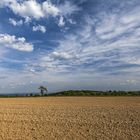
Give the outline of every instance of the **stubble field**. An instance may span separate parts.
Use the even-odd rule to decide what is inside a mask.
[[[61,140],[65,139],[76,140],[140,140],[140,97],[41,97],[37,98],[0,98],[0,140],[50,140],[56,139]]]

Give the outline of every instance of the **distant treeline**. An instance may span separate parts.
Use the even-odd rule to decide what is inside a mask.
[[[43,95],[39,93],[35,93],[23,94],[13,94],[9,95],[1,94],[0,97],[5,97],[3,98],[8,97],[33,97],[48,96],[140,96],[140,91],[114,91],[116,90],[112,91],[111,90],[107,91],[100,91],[84,90],[68,90],[70,91],[65,91],[53,93],[46,94],[48,93],[43,94]]]
[[[68,90],[70,91],[65,91],[54,93],[48,96],[140,96],[140,91],[110,91],[112,90],[108,91],[98,91],[84,90]]]

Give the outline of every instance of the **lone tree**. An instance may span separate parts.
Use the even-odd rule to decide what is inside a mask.
[[[44,94],[45,92],[46,94],[48,90],[47,87],[41,86],[39,87],[41,95],[43,96]]]

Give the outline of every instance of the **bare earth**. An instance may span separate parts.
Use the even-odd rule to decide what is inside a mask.
[[[140,140],[140,97],[47,97],[41,98],[0,98],[0,140],[47,140],[56,139],[65,140],[69,139],[74,140],[110,140]]]

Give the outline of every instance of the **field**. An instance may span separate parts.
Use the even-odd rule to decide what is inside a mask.
[[[65,140],[69,139],[84,140],[86,139],[91,140],[140,140],[140,97],[40,97],[36,98],[34,97],[32,98],[0,98],[0,140],[50,140],[56,139]]]

